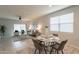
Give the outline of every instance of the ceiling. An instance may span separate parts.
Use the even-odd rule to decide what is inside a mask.
[[[27,20],[25,21],[33,20],[40,17],[50,13],[52,12],[52,13],[59,10],[69,7],[71,5],[52,5],[51,7],[48,5],[0,5],[0,17],[1,19],[5,19],[18,20],[20,15],[22,18],[22,20]]]

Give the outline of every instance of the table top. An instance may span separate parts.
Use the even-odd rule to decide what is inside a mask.
[[[36,39],[47,42],[51,42],[56,41],[57,43],[60,39],[61,38],[52,36],[50,37],[38,36]]]
[[[46,46],[50,46],[53,41],[53,43],[58,42],[59,43],[60,42],[60,38],[59,37],[49,36],[51,37],[39,36],[35,39],[37,39],[43,41],[44,41]]]

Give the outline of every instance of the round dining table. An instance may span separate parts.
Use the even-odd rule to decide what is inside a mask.
[[[57,42],[59,42],[59,38],[53,36],[49,37],[45,36],[47,37],[43,36],[40,36],[35,39],[42,41],[43,41],[45,46],[46,46],[46,49],[49,53],[51,49],[51,45],[53,45]]]

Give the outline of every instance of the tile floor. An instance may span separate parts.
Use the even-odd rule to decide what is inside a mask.
[[[10,40],[0,40],[0,54],[33,54],[34,52],[34,47],[33,43],[31,39],[27,39],[25,40],[13,42]],[[79,52],[79,50],[68,46],[65,46],[64,53],[67,54],[78,54]]]

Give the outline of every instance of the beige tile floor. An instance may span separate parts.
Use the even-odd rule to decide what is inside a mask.
[[[0,54],[33,54],[34,52],[34,47],[33,43],[31,39],[27,39],[25,40],[13,42],[10,40],[0,40]],[[79,52],[79,50],[68,46],[65,46],[64,53],[67,54],[78,54]]]
[[[33,43],[31,39],[27,39],[25,40],[13,42],[10,40],[1,40],[0,43],[0,53],[25,53],[29,54],[33,52],[34,48],[34,47]]]

